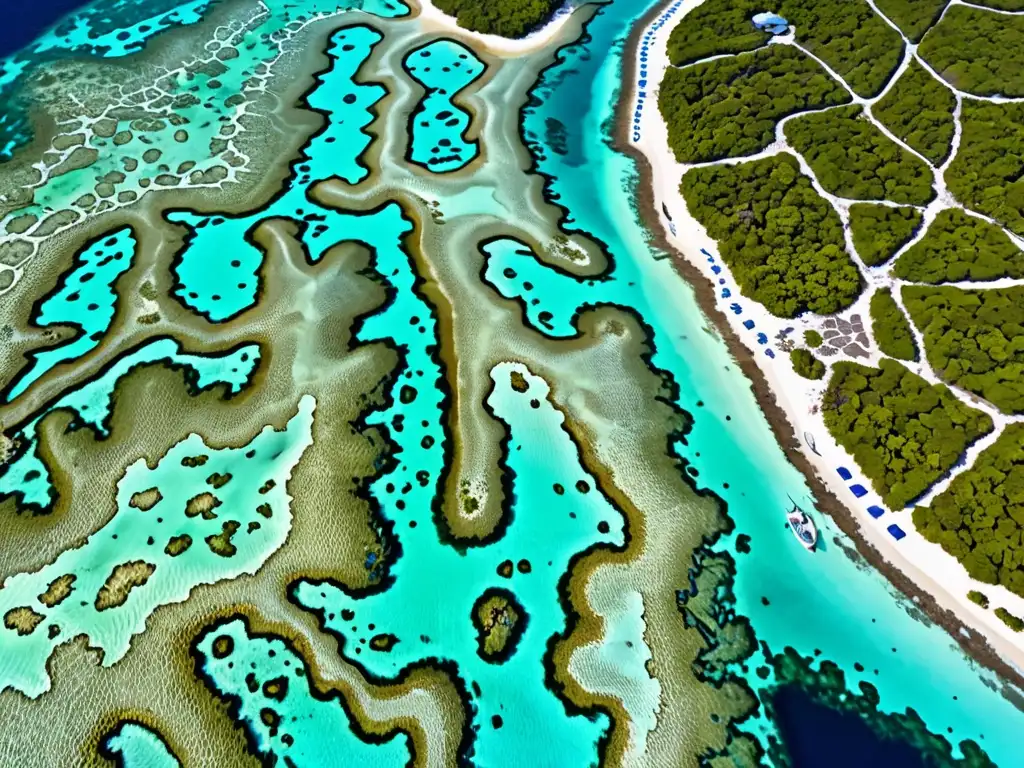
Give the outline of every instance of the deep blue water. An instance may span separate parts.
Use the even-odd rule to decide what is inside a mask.
[[[775,721],[790,757],[792,768],[901,768],[927,768],[928,764],[917,750],[908,743],[880,737],[858,714],[845,713],[818,703],[800,687],[784,686],[773,695],[772,702],[775,713]]]
[[[3,22],[0,26],[0,58],[7,57],[26,46],[66,15],[79,8],[89,4],[88,0],[45,0],[38,2],[24,1],[6,4]]]

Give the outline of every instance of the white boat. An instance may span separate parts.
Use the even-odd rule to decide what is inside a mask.
[[[788,523],[791,531],[800,543],[803,546],[810,551],[815,551],[818,535],[817,529],[812,519],[798,506],[794,504],[793,508],[786,513]]]

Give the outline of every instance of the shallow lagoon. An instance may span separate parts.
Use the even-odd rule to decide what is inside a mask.
[[[6,400],[11,401],[52,368],[62,362],[74,360],[86,354],[98,345],[114,317],[116,300],[114,283],[131,265],[136,245],[131,229],[124,228],[88,243],[77,258],[75,266],[65,275],[59,288],[39,306],[33,322],[42,327],[69,323],[77,329],[75,337],[56,347],[32,354],[32,363],[7,391]]]
[[[408,74],[426,89],[426,93],[418,109],[410,118],[411,133],[409,159],[435,173],[444,173],[465,167],[479,152],[479,142],[464,139],[472,117],[465,109],[455,104],[454,100],[462,90],[479,78],[485,69],[484,64],[466,47],[452,40],[439,40],[411,52],[402,63]]]
[[[589,26],[590,42],[567,51],[534,92],[537,99],[526,111],[524,129],[552,191],[567,211],[565,224],[604,241],[615,260],[609,275],[583,281],[541,264],[517,241],[492,242],[484,278],[502,295],[524,299],[531,324],[553,338],[574,335],[573,316],[580,306],[608,301],[634,308],[655,334],[654,365],[670,373],[680,388],[680,405],[697,417],[693,430],[677,448],[699,472],[697,485],[724,495],[737,530],[718,545],[732,551],[736,534],[751,536],[750,554],[736,554],[735,606],[773,653],[787,646],[839,663],[851,684],[866,679],[878,689],[883,712],[914,708],[931,729],[953,740],[976,738],[996,762],[1014,765],[1020,713],[990,687],[992,676],[977,670],[943,632],[920,622],[878,575],[848,559],[839,546],[809,557],[783,527],[781,515],[790,494],[809,506],[806,486],[778,448],[741,375],[718,340],[701,330],[707,324],[669,263],[651,251],[630,204],[636,174],[631,162],[608,146],[623,43],[631,23],[650,6],[636,7],[619,0],[603,10]],[[543,643],[565,625],[554,585],[571,555],[597,542],[620,542],[622,521],[606,501],[593,491],[570,510],[553,485],[589,481],[545,397],[545,384],[521,370],[536,398],[512,391],[508,367],[495,368],[490,407],[511,432],[508,459],[518,497],[502,539],[460,554],[436,527],[429,503],[444,461],[440,374],[433,352],[437,330],[430,308],[415,291],[415,275],[399,244],[410,225],[394,203],[366,216],[316,211],[339,228],[322,230],[324,248],[346,238],[376,246],[376,268],[396,290],[394,301],[360,328],[359,340],[391,339],[404,350],[405,370],[394,385],[392,405],[367,420],[388,425],[397,447],[393,465],[372,486],[383,519],[395,525],[391,552],[366,560],[381,587],[353,595],[331,584],[302,583],[292,595],[299,604],[324,613],[327,626],[345,639],[343,653],[376,677],[393,677],[402,667],[431,658],[458,660],[479,729],[473,746],[478,764],[509,764],[509,743],[539,764],[590,764],[607,721],[570,715],[544,684]],[[207,267],[181,282],[208,286],[185,302],[216,320],[234,316],[256,301],[256,285],[248,282],[215,305],[208,284],[236,269],[253,278],[262,256],[242,239],[256,221],[277,214],[302,217],[313,209],[307,199],[292,205],[286,194],[264,212],[215,224],[213,218],[182,214],[177,218],[197,228],[180,269],[192,258]],[[469,614],[473,600],[489,586],[510,586],[530,616],[525,636],[509,662],[492,666],[478,657]],[[376,41],[367,29],[349,57],[338,56],[337,73],[324,76],[323,94],[356,93],[351,116],[360,121],[381,95],[375,86],[355,86],[351,78]],[[329,169],[316,146],[333,135],[334,123],[310,145],[308,167],[294,166],[300,185],[342,168],[351,184],[366,175],[357,160],[367,137],[355,126],[352,155],[331,151]],[[343,732],[342,743],[374,764],[399,764],[407,755],[403,737],[381,747],[352,740]],[[209,661],[205,670],[214,688],[246,697],[237,674]],[[311,761],[328,742],[326,734],[308,730],[300,753]],[[393,633],[399,642],[388,652],[370,650],[371,633]],[[237,647],[250,654],[265,650],[265,641],[236,632]],[[502,561],[530,561],[530,572],[499,576]],[[762,717],[743,724],[765,736],[776,729]],[[754,674],[757,658],[744,677],[758,691],[772,684]],[[446,582],[466,585],[465,594],[438,596]],[[550,730],[545,740],[527,740],[522,735],[540,727]],[[244,267],[227,264],[221,253],[243,254]],[[563,532],[550,540],[534,535],[555,525]],[[843,538],[819,515],[826,537]],[[553,123],[561,126],[557,147],[549,141]],[[315,218],[307,229],[307,247],[317,236]],[[345,113],[345,100],[332,98],[331,108]],[[293,703],[297,710],[314,706],[306,697]],[[255,726],[258,708],[242,715]],[[97,397],[109,398],[110,388],[96,388]]]
[[[323,112],[329,121],[324,130],[309,142],[302,157],[292,163],[293,176],[284,192],[267,208],[241,217],[210,216],[183,211],[168,213],[167,219],[190,227],[187,245],[174,269],[179,284],[175,292],[181,301],[216,323],[236,316],[256,303],[258,292],[258,271],[264,256],[251,242],[250,234],[260,221],[275,215],[294,217],[308,230],[309,259],[316,263],[325,251],[340,241],[354,239],[362,226],[358,216],[345,215],[313,204],[305,193],[311,179],[323,179],[335,174],[351,185],[362,181],[370,172],[359,159],[372,138],[363,130],[375,118],[369,109],[387,93],[381,86],[355,83],[356,72],[382,38],[380,33],[366,26],[354,26],[335,33],[328,51],[333,64],[307,99],[310,106]]]

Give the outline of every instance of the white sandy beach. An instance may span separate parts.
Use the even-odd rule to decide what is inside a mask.
[[[1024,617],[1024,599],[1001,587],[980,583],[970,578],[958,561],[938,546],[925,540],[915,529],[909,511],[887,511],[875,520],[868,512],[868,506],[885,506],[849,454],[830,438],[818,407],[827,379],[813,383],[794,373],[787,354],[774,348],[774,360],[765,351],[773,348],[779,331],[793,327],[790,337],[800,346],[805,328],[821,329],[821,317],[786,319],[773,317],[756,302],[741,296],[736,282],[718,255],[717,244],[687,210],[678,185],[688,166],[677,162],[668,145],[667,129],[657,109],[657,86],[669,64],[665,45],[671,32],[703,0],[680,0],[672,3],[642,34],[638,51],[637,79],[647,84],[630,83],[634,114],[639,111],[630,132],[631,143],[647,157],[652,169],[655,207],[670,244],[715,284],[718,304],[736,334],[750,350],[799,439],[803,452],[831,492],[854,513],[864,539],[946,609],[952,610],[965,625],[984,635],[995,650],[1019,670],[1024,671],[1024,634],[1015,633],[994,615],[993,608],[1002,607],[1015,615]],[[843,315],[860,314],[869,333],[868,291]],[[968,600],[967,592],[975,588],[989,597],[992,606],[986,610]],[[907,535],[897,542],[886,528],[895,522]],[[862,364],[876,364],[880,356],[873,344]],[[854,478],[842,482],[835,468],[848,467]],[[869,492],[858,499],[849,487],[859,482]],[[810,449],[802,436],[812,434],[817,453]],[[1004,416],[996,422],[996,434],[1008,420]],[[729,305],[740,304],[743,314],[734,314]],[[979,453],[976,447],[969,452],[968,463]],[[758,343],[760,333],[767,335],[767,344]],[[742,323],[753,320],[755,326],[751,330]],[[723,299],[722,293],[727,287],[732,295]],[[671,222],[664,216],[663,205],[671,217]],[[702,249],[714,256],[712,263]],[[992,440],[981,440],[986,448]],[[757,157],[775,153],[769,150]],[[918,373],[921,366],[910,366]]]

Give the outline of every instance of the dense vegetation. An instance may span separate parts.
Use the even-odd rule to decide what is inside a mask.
[[[936,165],[940,165],[949,154],[955,128],[953,115],[956,103],[955,95],[944,85],[938,81],[916,60],[912,60],[909,66],[883,98],[872,107],[872,114],[895,135]]]
[[[950,286],[936,287],[906,286],[901,295],[915,325],[923,331],[926,356],[933,369],[942,378],[982,397],[1008,413],[1024,413],[1024,286],[1001,289],[966,290]]]
[[[1024,486],[1024,423],[1009,424],[996,442],[980,454],[974,464],[954,478],[947,489],[935,498],[929,506],[915,508],[913,515],[915,525],[925,538],[940,545],[961,562],[972,577],[986,583],[1002,585],[1019,595],[1024,596],[1024,495],[1021,490]]]
[[[909,322],[887,288],[876,291],[872,296],[870,303],[870,313],[874,338],[880,350],[885,354],[901,360],[914,361],[918,359],[918,352]]]
[[[753,50],[766,44],[771,35],[756,28],[751,21],[753,15],[764,9],[752,0],[707,0],[687,15],[685,23],[678,24],[673,30],[668,40],[667,51],[671,63],[680,67],[714,55],[739,53]]]
[[[1024,103],[996,104],[965,99],[962,108],[962,136],[957,155],[946,171],[945,179],[950,191],[968,207],[993,218],[1018,234],[1024,235]]]
[[[847,106],[799,116],[786,123],[784,133],[791,146],[805,157],[823,188],[827,191],[840,197],[865,200],[887,200],[900,204],[924,205],[935,195],[931,185],[932,176],[927,164],[889,139],[863,115],[861,106]]]
[[[922,222],[922,213],[914,208],[899,208],[877,204],[859,203],[850,206],[850,225],[854,246],[861,259],[869,266],[877,266],[887,261],[906,243],[910,240]]]
[[[777,122],[781,117],[801,111],[846,103],[850,100],[849,94],[812,59],[792,46],[772,45],[752,53],[711,61],[680,69],[668,68],[659,90],[659,108],[668,128],[669,143],[678,161],[688,163],[706,162],[728,157],[737,157],[754,153],[766,147],[774,141]]]
[[[844,361],[836,363],[823,402],[824,421],[830,433],[854,458],[890,509],[900,509],[923,493],[958,461],[969,445],[992,429],[992,421],[986,414],[969,408],[961,402],[944,385],[931,385],[893,360],[883,359],[878,369]]]
[[[434,5],[442,11],[457,18],[459,26],[479,32],[513,38],[523,37],[535,28],[545,23],[561,5],[561,0],[434,0]]]
[[[978,95],[1024,96],[1024,16],[999,14],[963,5],[953,5],[944,15],[942,21],[927,34],[920,44],[919,53],[945,80],[959,90]]]
[[[1024,10],[1024,0],[970,0],[973,4],[995,9],[999,10],[1016,11],[1020,11]]]
[[[791,362],[796,373],[804,378],[814,380],[819,380],[823,378],[826,370],[825,365],[812,354],[809,350],[802,348],[796,348],[791,351],[790,356]]]
[[[804,330],[804,342],[811,348],[819,348],[823,343],[823,336],[816,330],[812,329]]]
[[[795,27],[797,41],[838,73],[859,96],[868,97],[877,96],[898,65],[902,54],[902,41],[898,34],[875,13],[865,0],[782,0],[768,10],[776,11]],[[752,16],[767,9],[761,0],[708,0],[687,15],[686,22],[673,30],[668,43],[668,51],[671,62],[678,65],[694,62],[712,55],[750,51],[765,44],[770,36],[753,27]]]
[[[1005,277],[1024,278],[1024,253],[1016,246],[999,226],[966,214],[958,208],[941,211],[921,239],[903,253],[894,265],[893,275],[908,281],[933,284],[947,282],[992,280]]]
[[[949,0],[876,0],[878,9],[897,25],[912,42],[918,42],[922,36],[938,19]]]
[[[744,294],[756,300],[777,316],[793,317],[806,310],[828,315],[851,305],[861,290],[860,274],[845,251],[842,224],[835,210],[815,192],[809,180],[799,172],[798,162],[792,155],[783,154],[754,162],[691,169],[684,176],[680,188],[690,212],[718,242],[722,258],[728,263]]]

